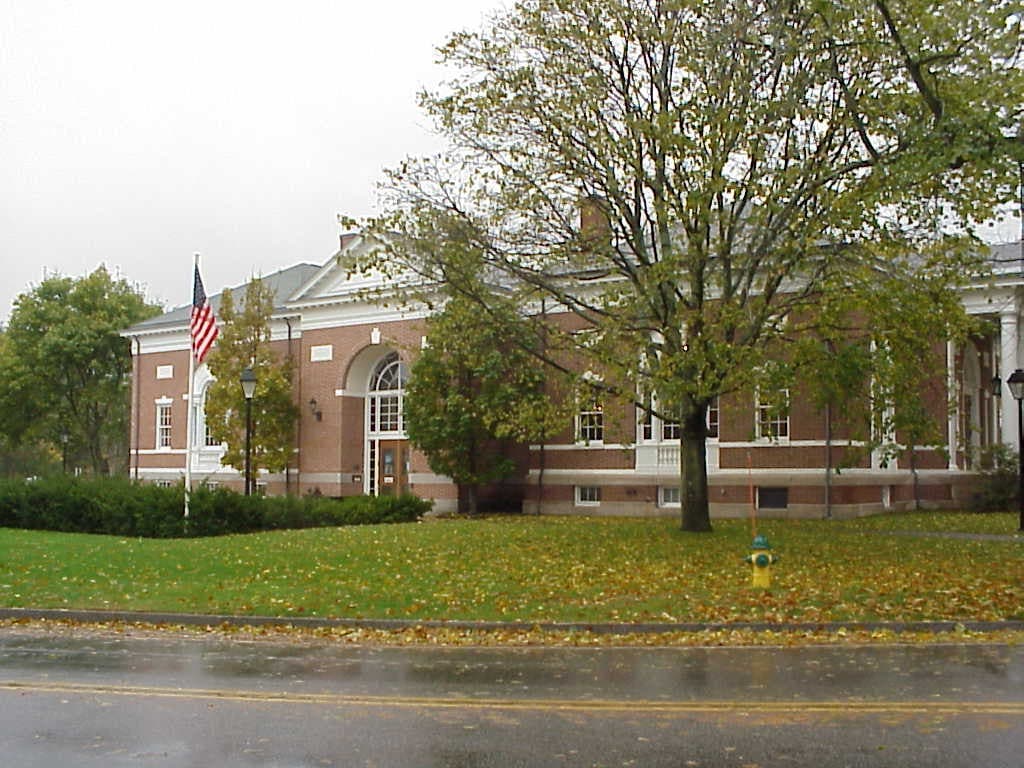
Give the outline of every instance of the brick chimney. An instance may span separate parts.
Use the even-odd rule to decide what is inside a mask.
[[[601,197],[593,195],[582,198],[579,204],[580,214],[580,234],[583,241],[592,246],[607,245],[611,242],[611,229],[608,215],[607,202]]]

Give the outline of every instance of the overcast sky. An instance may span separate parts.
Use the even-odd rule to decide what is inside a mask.
[[[145,287],[149,298],[171,306],[190,302],[193,253],[198,252],[208,293],[302,262],[324,263],[338,247],[338,213],[362,217],[374,212],[376,182],[407,155],[424,154],[440,146],[416,104],[416,92],[440,79],[434,50],[453,30],[477,29],[502,0],[395,0],[363,2],[348,0],[179,0],[173,4],[148,0],[0,0],[0,321],[7,320],[15,297],[40,282],[46,270],[79,277],[102,265]]]
[[[37,285],[47,271],[79,277],[101,265],[145,287],[148,297],[170,307],[190,302],[192,255],[198,251],[208,293],[302,262],[324,263],[335,251],[340,231],[336,215],[366,216],[374,212],[376,181],[406,156],[429,153],[441,146],[416,105],[416,92],[441,78],[434,51],[452,31],[478,28],[493,10],[511,4],[498,0],[393,0],[362,2],[347,0],[179,0],[171,4],[145,0],[0,0],[0,322],[8,318],[15,296]],[[1017,227],[1003,225],[996,239],[1016,238]]]

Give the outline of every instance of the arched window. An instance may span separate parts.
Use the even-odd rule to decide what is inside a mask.
[[[382,434],[399,435],[404,433],[403,405],[403,392],[408,375],[406,365],[400,361],[397,353],[391,353],[382,359],[375,368],[370,378],[369,407],[369,433],[377,435]]]

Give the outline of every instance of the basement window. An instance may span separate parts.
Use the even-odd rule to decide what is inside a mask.
[[[758,509],[784,509],[788,508],[788,488],[784,487],[757,487],[757,505]]]
[[[681,498],[679,486],[659,486],[659,506],[664,507],[679,507]]]

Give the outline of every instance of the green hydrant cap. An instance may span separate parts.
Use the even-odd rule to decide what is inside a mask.
[[[754,539],[752,545],[752,549],[759,550],[767,550],[772,549],[766,537],[762,535],[757,535]]]

